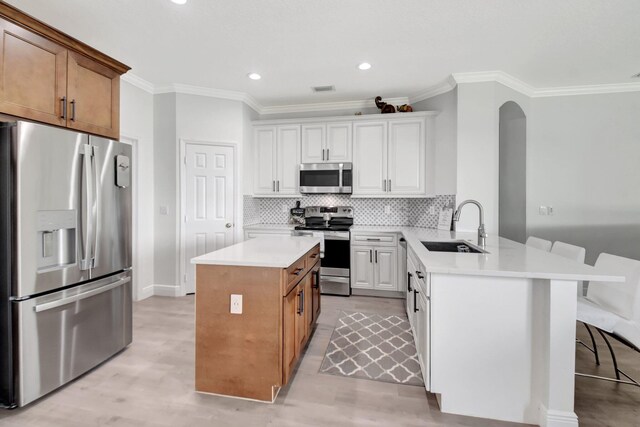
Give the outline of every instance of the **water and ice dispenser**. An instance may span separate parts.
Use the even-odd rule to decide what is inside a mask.
[[[63,268],[71,264],[76,264],[76,244],[77,210],[59,210],[57,211],[38,211],[37,216],[38,252],[38,272],[50,271]]]

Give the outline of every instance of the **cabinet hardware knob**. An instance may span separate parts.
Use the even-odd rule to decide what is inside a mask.
[[[230,228],[234,225],[231,223],[226,223],[225,226],[226,228]]]

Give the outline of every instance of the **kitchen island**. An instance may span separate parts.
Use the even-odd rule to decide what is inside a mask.
[[[430,252],[422,242],[464,242],[476,250],[477,234],[408,227],[353,226],[351,234],[394,233],[407,241],[406,291],[408,315],[413,330],[426,389],[436,395],[442,412],[546,426],[578,426],[578,420],[574,410],[574,390],[577,289],[577,281],[590,280],[620,282],[625,279],[614,272],[599,271],[592,267],[497,236],[489,236],[483,253]]]
[[[192,263],[196,264],[196,326],[195,383],[197,391],[215,394],[270,402],[274,401],[280,388],[288,383],[299,358],[311,335],[320,313],[319,267],[320,253],[318,239],[310,237],[292,237],[284,236],[253,239],[192,259]]]

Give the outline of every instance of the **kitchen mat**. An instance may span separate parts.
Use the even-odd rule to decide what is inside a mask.
[[[402,316],[371,314],[356,312],[352,313],[342,312],[332,335],[319,372],[329,374],[403,384],[420,386],[424,385],[415,345],[408,318]]]

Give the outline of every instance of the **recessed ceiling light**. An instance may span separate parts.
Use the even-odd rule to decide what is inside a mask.
[[[248,76],[250,79],[255,80],[259,80],[261,79],[261,75],[257,73],[249,73]]]
[[[358,68],[361,70],[367,70],[371,68],[371,64],[367,63],[368,62],[364,62],[360,64],[359,63]]]
[[[174,3],[180,5],[182,5],[186,4],[187,0],[170,0]]]

